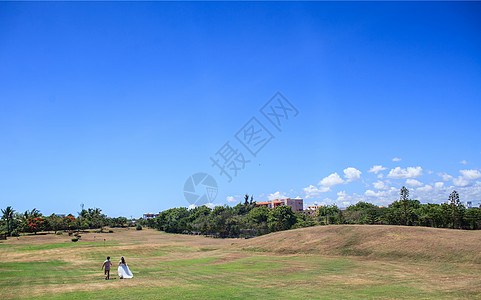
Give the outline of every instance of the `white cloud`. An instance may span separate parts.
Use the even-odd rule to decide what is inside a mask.
[[[356,169],[357,168],[349,167],[343,170],[344,174],[344,176],[347,180],[347,182],[356,181],[360,180],[362,172],[361,171]]]
[[[377,174],[381,171],[388,169],[386,168],[381,165],[374,165],[368,172],[372,173]]]
[[[420,181],[413,179],[407,179],[406,181],[406,185],[412,187],[419,187],[423,186],[423,182],[422,184]]]
[[[330,188],[328,187],[320,187],[319,190],[321,193],[328,192],[330,191]]]
[[[364,196],[371,197],[381,197],[379,196],[383,195],[383,192],[381,191],[375,192],[372,190],[366,190],[364,194],[366,195]]]
[[[270,194],[267,196],[269,200],[278,199],[280,199],[287,198],[286,194],[278,191],[272,194]]]
[[[311,202],[315,200],[324,205],[336,204],[341,207],[346,207],[359,201],[364,201],[372,203],[376,205],[388,205],[399,198],[399,190],[402,185],[406,185],[410,190],[410,198],[419,200],[423,203],[442,203],[447,201],[450,192],[456,189],[460,194],[461,201],[474,201],[475,205],[481,198],[481,169],[467,169],[459,170],[459,176],[454,177],[446,173],[434,173],[419,166],[407,167],[396,167],[389,170],[381,165],[373,165],[371,168],[363,173],[354,167],[350,167],[343,170],[342,177],[337,173],[333,173],[321,180],[318,185],[310,185],[304,188],[301,194],[306,199],[312,198]],[[357,180],[361,180],[367,186],[358,194],[348,188],[349,185],[344,185],[346,190],[332,192],[333,186],[344,184]],[[281,198],[285,197],[284,193],[276,192],[268,198]],[[428,182],[426,181],[429,176],[423,177],[426,174],[436,174],[440,177],[435,176]],[[295,196],[298,194],[293,191],[286,194]],[[321,195],[329,195],[331,199],[322,197]],[[398,180],[389,179],[393,178]]]
[[[188,206],[188,209],[191,210],[197,207],[195,204],[192,204]]]
[[[391,160],[394,162],[398,162],[402,160],[401,158],[396,157]]]
[[[473,181],[481,178],[481,173],[477,170],[460,170],[461,175],[463,176],[458,176],[458,178],[454,179],[453,180],[454,185],[460,187],[472,186]]]
[[[239,201],[233,196],[227,196],[226,198],[227,202],[232,203]]]
[[[466,182],[457,182],[462,185],[467,183],[467,186],[453,186],[455,185],[446,186],[445,182],[434,182],[434,188],[431,184],[432,189],[426,186],[413,190],[411,194],[411,199],[415,199],[419,200],[423,203],[443,203],[447,201],[450,194],[454,189],[459,192],[460,196],[462,202],[469,201],[474,201],[474,203],[479,203],[475,200],[481,199],[481,181],[475,181],[474,183],[470,184]]]
[[[378,190],[387,190],[388,188],[388,187],[385,182],[378,180],[377,182],[373,183],[373,187]]]
[[[465,165],[467,164],[467,161],[465,160],[463,160],[459,162],[462,164]]]
[[[218,206],[212,203],[207,203],[204,205],[212,209],[216,206]]]
[[[338,199],[337,197],[337,201],[340,201],[344,203],[345,202],[349,202],[352,198],[351,196],[346,193],[346,191],[341,191],[337,193]]]
[[[462,176],[457,177],[459,178],[453,179],[453,181],[454,185],[460,187],[465,187],[471,185],[471,181]]]
[[[308,199],[320,194],[321,193],[330,191],[330,188],[328,187],[322,187],[318,188],[312,185],[310,185],[310,186],[303,189],[306,194],[305,198]]]
[[[330,205],[334,204],[335,202],[329,198],[325,198],[324,200],[319,203],[319,205],[323,206]]]
[[[336,173],[334,173],[322,179],[319,183],[319,185],[328,186],[328,187],[338,185],[344,183],[344,180]]]
[[[364,201],[372,203],[378,205],[385,205],[394,201],[398,198],[399,191],[396,187],[391,187],[385,190],[378,190],[376,191],[369,189],[366,190],[363,195],[359,195],[355,194],[353,195],[357,201]]]
[[[422,175],[422,169],[419,165],[418,167],[409,167],[405,169],[398,167],[394,168],[396,169],[391,169],[387,177],[392,178],[399,179],[410,178],[414,178],[418,177]]]
[[[443,181],[451,181],[453,178],[453,176],[449,175],[446,173],[437,173],[439,174],[437,175],[441,177]]]
[[[475,201],[481,199],[481,182],[477,180],[474,184],[468,187],[463,187],[455,189],[459,192],[459,194],[462,202],[466,201],[470,201],[474,200],[475,202],[472,204],[479,204],[479,202]],[[447,201],[447,197],[446,195],[446,199]]]
[[[481,178],[481,173],[477,170],[460,170],[460,172],[463,176],[465,178],[468,180],[476,180]]]
[[[434,189],[432,187],[431,185],[426,185],[423,187],[419,187],[418,186],[417,191],[422,192],[428,192]]]

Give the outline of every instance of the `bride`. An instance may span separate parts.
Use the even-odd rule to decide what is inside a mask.
[[[119,264],[118,271],[119,277],[120,279],[127,278],[132,278],[133,276],[133,275],[126,263],[124,257],[122,256],[120,261]]]

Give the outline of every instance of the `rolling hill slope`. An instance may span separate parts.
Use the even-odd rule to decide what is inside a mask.
[[[481,231],[468,231],[420,227],[373,225],[328,225],[278,232],[234,243],[232,246],[243,250],[273,252],[288,254],[302,253],[306,254],[363,256],[369,258],[438,260],[454,262],[463,262],[481,264]]]

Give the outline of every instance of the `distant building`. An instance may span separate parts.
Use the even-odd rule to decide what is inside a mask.
[[[319,208],[322,207],[319,205],[310,205],[312,206],[308,206],[307,209],[303,210],[304,213],[308,215],[317,216]]]
[[[303,211],[303,199],[296,199],[286,198],[284,199],[275,199],[264,202],[258,202],[257,201],[256,206],[263,206],[271,208],[275,208],[283,205],[290,206],[294,212],[299,211]]]
[[[143,219],[146,220],[152,219],[157,217],[160,214],[158,213],[159,214],[151,213],[144,213],[143,215]]]
[[[465,206],[467,207],[465,208],[472,208],[473,206],[472,205],[472,201],[467,201]]]

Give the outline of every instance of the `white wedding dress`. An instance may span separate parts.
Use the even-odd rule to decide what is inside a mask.
[[[118,273],[120,278],[132,278],[133,276],[133,275],[128,266],[124,264],[121,263],[118,268]]]

